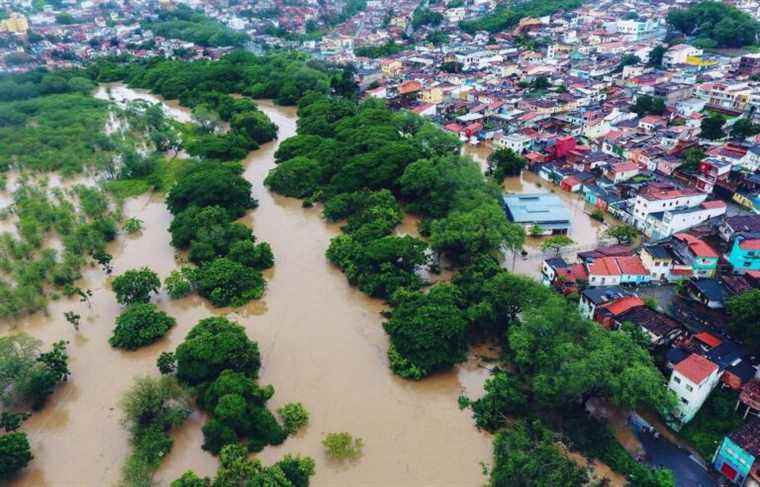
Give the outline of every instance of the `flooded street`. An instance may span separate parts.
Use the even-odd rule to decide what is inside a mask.
[[[551,192],[559,197],[570,212],[571,226],[568,235],[575,243],[574,247],[566,249],[565,256],[572,259],[578,251],[592,249],[603,240],[603,233],[614,220],[609,215],[605,215],[605,224],[590,217],[590,210],[585,203],[582,195],[561,190],[558,186],[544,180],[532,171],[524,170],[520,176],[506,177],[502,185],[505,192],[518,194]],[[539,248],[546,237],[532,237],[528,236],[523,248],[528,252],[527,257],[518,256],[513,260],[512,256],[508,255],[504,264],[507,269],[536,277],[540,276],[540,267],[545,256]],[[487,159],[492,150],[487,146],[473,146],[468,144],[464,146],[463,153],[472,157],[481,167],[485,171],[487,167]]]
[[[6,325],[2,332],[25,331],[49,344],[62,338],[69,341],[71,377],[51,398],[46,408],[25,422],[35,459],[12,486],[112,485],[118,480],[121,466],[129,451],[126,432],[120,424],[118,400],[137,374],[157,374],[155,360],[162,351],[173,350],[198,320],[214,314],[230,313],[229,317],[245,326],[250,337],[258,342],[262,355],[261,383],[274,385],[276,392],[269,404],[272,410],[287,402],[301,401],[311,414],[309,427],[282,445],[267,448],[256,456],[268,465],[290,452],[312,456],[317,463],[313,486],[406,486],[441,487],[478,486],[484,482],[480,462],[490,460],[490,437],[476,430],[469,412],[458,410],[457,397],[463,389],[476,396],[487,372],[472,361],[447,374],[440,374],[417,383],[401,380],[391,374],[386,359],[387,337],[381,326],[383,304],[350,287],[343,273],[329,264],[324,254],[331,238],[339,233],[339,226],[325,223],[318,208],[304,209],[298,200],[273,195],[263,187],[263,179],[272,166],[277,143],[268,143],[248,157],[245,175],[261,205],[242,220],[252,225],[257,239],[271,243],[276,259],[275,267],[267,273],[268,289],[262,300],[236,310],[214,309],[195,296],[172,302],[163,293],[155,300],[159,307],[177,319],[177,326],[160,342],[132,353],[114,350],[107,342],[120,311],[105,275],[97,267],[87,270],[80,287],[93,289],[92,306],[65,298],[50,305],[48,316],[40,314]],[[176,265],[167,229],[171,219],[160,195],[146,195],[126,201],[125,214],[144,220],[144,230],[135,236],[120,236],[108,249],[113,254],[114,275],[145,264],[165,278]],[[190,468],[200,475],[213,475],[218,460],[201,450],[203,417],[197,413],[173,435],[176,443],[155,478],[164,486]],[[325,458],[321,442],[325,433],[347,431],[365,441],[363,457],[353,464],[337,465]],[[261,107],[278,126],[280,142],[295,133],[295,110],[262,103]],[[112,84],[110,92],[116,100],[137,97],[158,101],[157,97]],[[72,310],[83,316],[79,333],[66,323],[62,313]],[[188,111],[175,105],[168,108],[179,111],[189,117]]]

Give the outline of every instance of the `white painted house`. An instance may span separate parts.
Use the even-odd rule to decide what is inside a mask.
[[[691,354],[690,356],[675,365],[669,381],[668,388],[676,394],[678,401],[675,414],[681,424],[689,423],[699,410],[720,379],[720,368],[713,362],[697,354]]]
[[[494,138],[493,143],[494,147],[498,149],[509,149],[518,154],[524,153],[529,147],[533,139],[525,135],[517,133],[511,133],[513,134],[502,135],[504,134],[498,135]]]

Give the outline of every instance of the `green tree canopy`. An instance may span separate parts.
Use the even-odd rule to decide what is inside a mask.
[[[216,205],[225,209],[232,217],[237,218],[243,215],[245,211],[256,206],[256,202],[251,196],[251,184],[240,175],[242,167],[202,164],[193,168],[179,178],[168,194],[166,200],[169,210],[175,215],[192,206],[203,207]]]
[[[22,432],[12,432],[0,436],[0,479],[7,479],[26,467],[33,457],[28,439],[26,433]]]
[[[703,118],[701,122],[701,129],[700,136],[707,139],[716,140],[725,137],[725,134],[723,130],[723,126],[725,123],[725,119],[722,115],[715,113],[717,114],[712,114]]]
[[[176,322],[174,318],[159,310],[155,305],[148,303],[135,303],[130,305],[116,318],[116,326],[109,342],[113,347],[133,350],[153,343],[165,335]]]
[[[497,149],[488,156],[488,173],[499,183],[503,181],[505,177],[514,176],[519,176],[526,164],[526,160],[514,152],[510,149]]]
[[[447,217],[433,222],[430,237],[431,246],[434,250],[445,254],[454,260],[468,262],[480,255],[496,252],[503,245],[511,249],[519,249],[522,245],[525,235],[521,227],[508,222],[504,213],[494,201],[494,204],[485,205],[468,212],[456,211],[451,213]]]
[[[648,95],[637,95],[635,103],[631,107],[631,111],[635,112],[637,115],[642,116],[649,114],[654,115],[662,115],[665,111],[666,108],[664,99]]]
[[[580,487],[587,484],[588,478],[586,472],[564,455],[556,444],[552,433],[537,420],[531,421],[522,419],[517,421],[512,427],[497,434],[493,449],[494,462],[489,483],[489,487],[507,487],[517,485],[529,487],[546,487],[555,486]]]
[[[553,296],[540,307],[527,310],[520,322],[512,325],[508,332],[508,346],[513,362],[523,375],[529,376],[532,389],[538,402],[554,407],[585,400],[591,397],[603,397],[622,407],[648,406],[660,411],[669,411],[675,402],[665,386],[663,375],[655,368],[648,351],[638,346],[631,336],[622,331],[610,332],[600,327],[594,322],[581,318],[574,304],[558,296]]]
[[[215,317],[202,320],[191,329],[183,343],[178,346],[175,354],[177,361],[177,376],[180,381],[192,385],[213,381],[223,370],[228,369],[243,373],[250,377],[256,377],[261,364],[259,352],[257,343],[250,340],[247,336],[243,327],[222,317]]]
[[[117,301],[123,305],[138,303],[147,303],[150,299],[150,295],[159,291],[161,283],[156,273],[147,267],[142,268],[129,270],[118,276],[112,281],[112,288],[116,296]]]
[[[556,235],[546,239],[542,242],[541,249],[544,251],[554,251],[556,255],[559,255],[561,248],[569,246],[575,243],[572,239],[565,235]]]
[[[696,35],[700,44],[712,47],[727,47],[736,48],[754,44],[760,28],[760,24],[749,15],[733,6],[714,1],[701,1],[691,5],[684,9],[672,9],[668,12],[667,21],[677,30],[689,36]]]
[[[394,297],[395,306],[389,319],[384,326],[390,337],[392,349],[389,353],[391,360],[391,368],[397,374],[407,378],[419,379],[418,370],[423,376],[440,370],[444,370],[465,359],[468,347],[467,340],[468,323],[461,308],[462,299],[456,288],[448,284],[436,284],[428,293],[399,291]]]
[[[727,302],[727,307],[731,316],[730,327],[732,333],[750,349],[756,352],[760,350],[760,308],[760,290],[754,289],[730,298]]]
[[[733,137],[742,139],[756,135],[760,132],[760,125],[752,122],[752,120],[746,117],[742,117],[737,120],[731,127],[731,136]]]
[[[266,285],[260,270],[245,265],[228,257],[220,257],[189,271],[189,277],[194,287],[200,295],[206,298],[216,307],[233,306],[241,306],[249,301],[261,298],[264,293]]]

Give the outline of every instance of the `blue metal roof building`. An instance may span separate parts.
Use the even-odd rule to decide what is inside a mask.
[[[531,194],[511,194],[503,196],[503,205],[508,218],[513,222],[529,227],[536,225],[551,233],[567,233],[571,224],[570,213],[558,196],[550,193],[535,193]]]

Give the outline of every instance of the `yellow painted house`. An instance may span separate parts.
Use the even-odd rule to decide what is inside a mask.
[[[384,75],[391,76],[397,75],[401,72],[403,68],[403,64],[398,60],[383,60],[380,64],[380,68]]]
[[[421,98],[424,103],[435,104],[440,104],[443,100],[443,90],[438,87],[431,87],[433,88],[424,89],[421,94]]]
[[[0,21],[0,32],[23,33],[27,31],[29,27],[28,22],[25,16],[18,14],[14,13],[8,18]]]
[[[687,56],[686,60],[686,64],[701,67],[712,66],[717,64],[717,61],[713,60],[708,60],[704,59],[700,56],[696,55]]]

